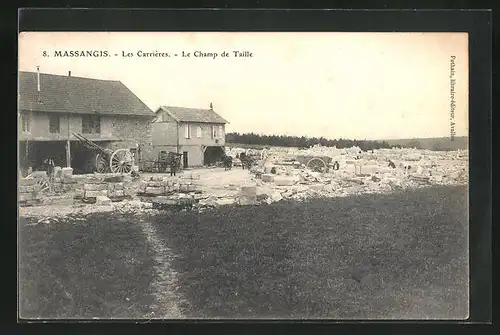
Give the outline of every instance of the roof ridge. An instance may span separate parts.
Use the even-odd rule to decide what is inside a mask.
[[[190,109],[205,110],[209,111],[213,111],[213,109],[207,108],[192,107],[176,106],[162,105],[162,107],[169,108],[177,108]]]
[[[110,79],[105,79],[95,78],[85,77],[75,76],[71,75],[71,76],[59,74],[45,73],[40,72],[40,75],[44,75],[61,77],[68,78],[73,78],[82,79],[99,81],[114,82],[121,82],[120,80]],[[19,74],[24,73],[28,74],[32,74],[36,75],[37,73],[38,72],[26,71],[18,71]]]

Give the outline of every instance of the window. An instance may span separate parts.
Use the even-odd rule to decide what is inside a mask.
[[[52,133],[60,133],[60,119],[59,115],[49,115],[49,132]]]
[[[197,138],[201,138],[202,136],[202,130],[201,126],[197,126],[196,131],[197,129]]]
[[[218,134],[220,138],[223,138],[224,137],[223,132],[223,127],[221,124],[219,127]]]
[[[185,124],[184,127],[185,134],[185,138],[188,139],[190,138],[190,129],[189,124]]]
[[[91,134],[100,134],[100,118],[99,116],[91,115],[86,115],[82,116],[82,133]]]
[[[30,132],[31,124],[31,115],[27,113],[22,113],[21,116],[22,131],[25,132]]]
[[[211,126],[212,128],[212,138],[217,138],[217,127],[213,125]]]

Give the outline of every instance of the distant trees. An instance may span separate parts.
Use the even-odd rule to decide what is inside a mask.
[[[421,143],[417,140],[409,140],[403,147],[409,148],[413,148],[420,149],[422,148]]]
[[[306,148],[318,144],[326,146],[341,148],[348,148],[356,146],[365,151],[384,148],[391,148],[388,142],[384,141],[359,140],[337,139],[327,139],[323,137],[316,137],[273,135],[260,135],[253,133],[243,133],[234,132],[226,134],[226,142],[250,145],[265,145],[274,146],[293,147]]]

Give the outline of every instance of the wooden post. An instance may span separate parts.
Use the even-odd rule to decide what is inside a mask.
[[[176,122],[177,126],[176,128],[177,132],[177,143],[176,152],[179,153],[180,149],[180,144],[179,133],[180,123],[178,122]]]
[[[66,153],[67,167],[71,167],[71,157],[70,138],[71,135],[70,130],[70,114],[68,114],[67,123],[67,129],[68,133],[66,145]]]

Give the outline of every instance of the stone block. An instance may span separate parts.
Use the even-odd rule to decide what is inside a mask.
[[[148,186],[145,191],[146,194],[157,195],[163,195],[165,192],[165,187],[150,187]]]
[[[121,197],[125,196],[125,191],[123,190],[116,190],[115,189],[114,194],[113,196],[117,197]]]
[[[74,197],[77,198],[83,198],[85,194],[85,191],[82,189],[76,189],[75,192]]]
[[[106,196],[101,195],[96,197],[96,201],[95,204],[98,205],[105,205],[103,206],[111,205],[112,203],[111,199],[110,199]]]
[[[270,198],[273,202],[277,202],[283,199],[283,198],[280,192],[279,192],[276,191],[272,193]]]
[[[110,183],[114,183],[123,182],[124,180],[124,175],[116,175],[114,176],[108,176],[104,177],[104,182]]]
[[[19,179],[19,185],[28,186],[28,185],[32,185],[36,184],[36,179]]]
[[[135,192],[134,191],[132,188],[126,188],[122,191],[124,192],[124,196],[133,196]]]
[[[20,202],[19,204],[21,207],[32,206],[40,205],[41,203],[42,202],[38,199],[34,199],[32,200],[28,200]]]
[[[61,183],[66,184],[75,184],[79,181],[73,179],[72,177],[62,177],[61,179]]]
[[[197,189],[196,185],[192,184],[188,185],[187,184],[187,188],[188,192],[196,192],[197,190]]]
[[[160,181],[151,181],[147,183],[147,187],[164,187],[165,185],[165,183]]]
[[[19,194],[19,201],[26,201],[35,199],[35,197],[33,193],[21,193],[23,194]]]
[[[238,203],[241,205],[255,205],[258,203],[257,200],[257,196],[239,196],[238,199]]]
[[[117,183],[111,183],[112,186],[113,184],[114,190],[123,190],[125,186],[124,187],[125,183],[121,182]]]
[[[35,184],[33,185],[21,185],[19,188],[19,192],[22,193],[31,193],[37,191],[37,186],[39,186]]]
[[[309,185],[309,187],[310,189],[318,192],[323,190],[325,187],[325,185],[323,184],[311,184],[313,185]]]
[[[240,192],[241,195],[246,196],[252,197],[257,195],[257,187],[255,186],[242,186]]]
[[[105,177],[102,175],[87,175],[85,178],[85,183],[103,183]]]
[[[54,169],[54,177],[56,178],[60,178],[62,173],[62,168],[59,166],[55,166]]]
[[[287,176],[277,175],[274,177],[274,181],[277,186],[290,186],[295,184],[296,182],[296,178],[292,176]]]
[[[85,190],[84,193],[84,198],[95,198],[99,196],[107,196],[107,190]]]
[[[274,182],[275,178],[276,177],[272,174],[262,174],[261,178],[263,182]]]
[[[377,172],[379,172],[380,168],[378,165],[361,165],[360,168],[361,173],[366,174],[373,174]]]
[[[218,206],[227,205],[233,204],[235,202],[234,198],[221,198],[216,200],[216,203]]]
[[[89,191],[95,191],[108,190],[108,185],[106,184],[86,184],[88,183],[84,184],[84,190]]]
[[[61,169],[61,177],[63,178],[67,177],[71,177],[73,174],[73,169],[69,167],[65,167]]]

